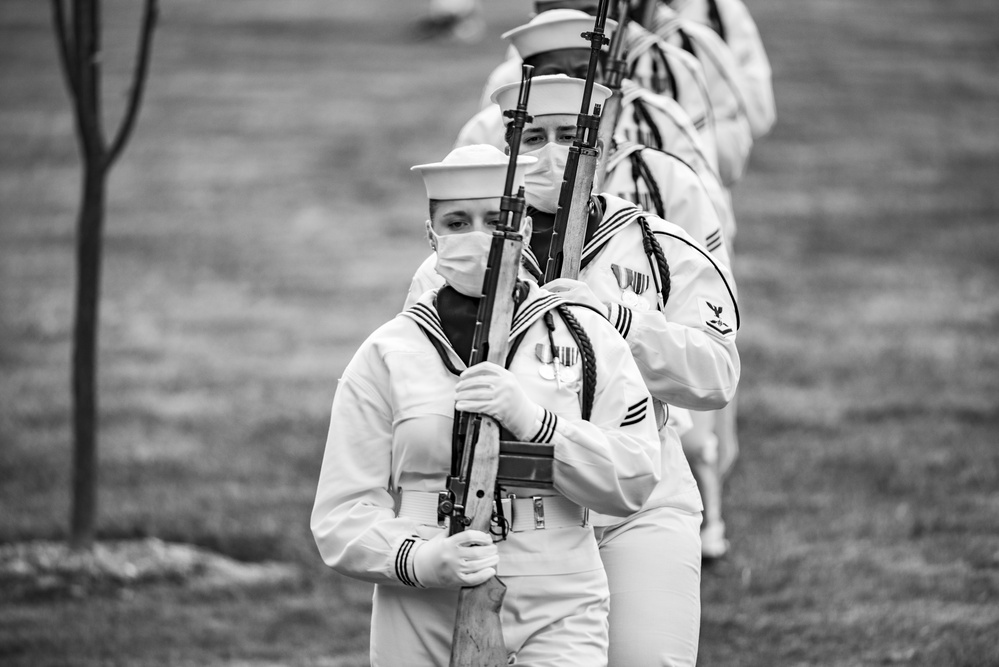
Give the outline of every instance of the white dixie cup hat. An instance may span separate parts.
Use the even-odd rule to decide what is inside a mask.
[[[580,113],[585,84],[584,80],[561,74],[536,76],[532,78],[530,94],[528,102],[528,114],[534,117],[555,114],[576,114]],[[503,85],[493,91],[490,98],[504,112],[510,109],[515,109],[518,101],[520,82]],[[613,93],[610,89],[594,82],[591,95],[591,111],[594,104],[604,105],[606,100]],[[509,122],[504,113],[505,123]]]
[[[503,196],[509,157],[496,147],[483,144],[455,148],[440,162],[412,166],[410,170],[419,172],[423,178],[428,199],[441,200],[482,199]],[[518,156],[513,186],[513,194],[524,184],[526,167],[538,160],[530,156]]]
[[[574,48],[590,48],[590,42],[582,37],[582,33],[592,31],[594,27],[594,18],[582,11],[573,9],[552,9],[538,14],[527,23],[502,34],[502,38],[510,42],[524,60],[536,54],[551,51]],[[617,22],[607,18],[604,29],[605,36],[609,38],[617,27]]]

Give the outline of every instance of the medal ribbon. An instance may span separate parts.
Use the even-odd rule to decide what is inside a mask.
[[[641,294],[645,292],[650,284],[650,279],[648,275],[615,264],[611,264],[611,269],[614,274],[620,289],[624,290],[629,288],[636,294]]]
[[[579,351],[577,348],[568,346],[555,346],[554,354],[550,346],[539,342],[536,346],[536,354],[538,358],[542,363],[547,364],[553,363],[555,355],[557,355],[559,362],[563,366],[571,366],[576,364],[579,359]]]

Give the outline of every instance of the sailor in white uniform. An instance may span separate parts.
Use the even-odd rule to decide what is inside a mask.
[[[375,583],[371,636],[371,664],[377,666],[447,665],[458,589],[500,576],[508,588],[501,610],[504,638],[511,661],[519,665],[606,665],[609,592],[587,509],[618,518],[638,511],[658,486],[662,464],[653,403],[627,344],[601,314],[545,291],[529,280],[519,288],[507,368],[486,362],[466,367],[492,230],[498,219],[508,160],[497,148],[478,146],[453,150],[441,163],[419,166],[430,201],[429,237],[437,253],[436,270],[445,285],[428,293],[365,340],[344,371],[336,391],[311,524],[323,560],[340,573]],[[516,469],[506,474],[502,455],[493,535],[467,530],[449,537],[437,502],[453,465],[452,434],[456,410],[495,417],[512,439],[547,452],[548,477],[517,478]],[[520,157],[517,181],[523,183],[525,167],[536,158]],[[530,237],[530,221],[525,217],[524,235]]]

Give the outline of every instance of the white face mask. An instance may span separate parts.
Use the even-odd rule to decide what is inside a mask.
[[[549,143],[537,150],[523,154],[538,158],[537,162],[529,166],[525,174],[525,197],[527,204],[543,212],[552,213],[556,212],[570,146]]]
[[[438,235],[432,229],[428,229],[432,246],[437,253],[436,270],[452,288],[467,296],[478,298],[483,296],[483,285],[493,234],[484,232],[474,231],[458,234]]]

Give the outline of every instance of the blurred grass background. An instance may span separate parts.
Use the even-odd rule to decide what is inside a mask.
[[[204,593],[164,585],[80,598],[10,599],[0,591],[0,662],[12,665],[365,665],[370,588],[330,573],[317,557],[308,522],[336,379],[361,339],[399,310],[413,270],[425,255],[423,190],[408,166],[442,157],[475,105],[485,76],[504,54],[500,33],[524,21],[531,3],[484,1],[490,35],[479,45],[416,43],[410,31],[423,3],[230,0],[163,0],[146,98],[133,139],[110,178],[100,344],[100,529],[102,539],[149,536],[197,544],[245,561],[278,560],[298,564],[306,575],[298,585]],[[995,74],[999,6],[974,0],[814,0],[808,3],[750,0],[774,67],[779,124],[755,149],[748,176],[735,192],[739,223],[735,260],[743,308],[740,426],[743,454],[726,490],[732,557],[704,572],[701,665],[999,665],[999,200],[999,84]],[[5,0],[0,6],[0,543],[66,536],[70,477],[69,368],[79,163],[45,1]],[[107,0],[104,38],[109,121],[120,114],[138,20],[138,2]]]

